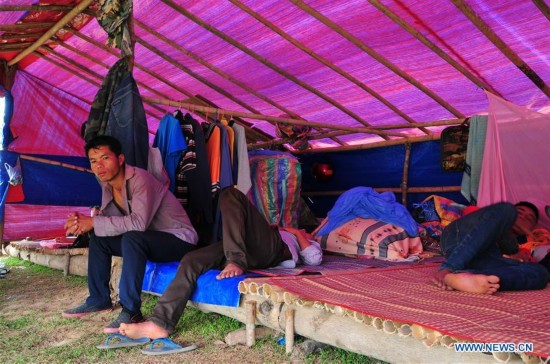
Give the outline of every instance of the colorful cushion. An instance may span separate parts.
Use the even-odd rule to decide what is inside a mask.
[[[328,251],[333,252],[350,255],[367,256],[385,260],[402,260],[407,259],[412,255],[418,255],[423,251],[420,238],[416,237],[410,237],[403,228],[395,225],[382,222],[372,219],[356,218],[348,222],[333,230],[327,235],[316,237],[322,248]],[[325,218],[320,227],[327,223]]]

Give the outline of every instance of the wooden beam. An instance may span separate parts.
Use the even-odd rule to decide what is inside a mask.
[[[546,4],[544,0],[533,0],[533,2],[537,7],[550,22],[550,9],[548,5]]]
[[[35,50],[49,39],[60,29],[66,25],[76,16],[89,6],[94,0],[83,0],[77,5],[62,18],[60,20],[32,45],[22,52],[20,53],[13,59],[8,62],[8,65],[11,66],[17,63]]]
[[[38,22],[36,23],[24,23],[8,24],[4,24],[0,25],[0,31],[25,30],[28,29],[45,28],[49,28],[55,25],[57,23],[49,22]]]
[[[233,4],[250,15],[257,20],[305,53],[342,76],[362,89],[382,103],[402,118],[411,123],[416,123],[413,119],[400,110],[394,105],[364,83],[351,75],[347,72],[313,50],[289,35],[270,21],[237,0],[230,0]],[[430,134],[431,132],[422,128],[420,129],[426,134]]]
[[[546,96],[550,97],[550,89],[535,71],[527,64],[491,29],[467,3],[462,0],[451,0],[456,7],[493,43],[502,53],[542,91]]]
[[[378,0],[368,0],[371,4],[414,37],[448,63],[476,85],[482,89],[488,90],[490,92],[501,97],[501,94],[499,93],[487,83],[482,81],[475,76],[463,66],[452,58],[434,43],[406,22],[384,5]]]
[[[5,50],[12,50],[22,49],[20,48],[26,49],[28,46],[34,44],[31,42],[23,42],[19,43],[8,43],[0,44],[0,49]]]
[[[12,5],[0,5],[0,12],[15,11],[52,11],[67,12],[71,11],[74,7],[70,6],[48,5],[32,5],[28,6]],[[81,12],[90,15],[95,16],[95,12],[88,9]]]
[[[464,117],[464,115],[443,99],[418,81],[409,75],[387,59],[362,42],[362,41],[347,31],[343,28],[300,0],[290,0],[293,4],[318,20],[325,25],[329,27],[380,63],[427,95],[434,100],[440,105],[458,118]]]
[[[268,120],[276,122],[281,122],[296,125],[306,125],[314,127],[357,132],[377,135],[381,133],[380,131],[370,127],[356,127],[338,126],[331,124],[307,122],[300,120],[280,117],[276,117],[259,114],[253,114],[236,111],[219,109],[215,108],[202,106],[177,101],[146,98],[142,98],[150,102],[160,104],[173,106],[186,109],[192,112],[195,110],[212,113],[216,113],[224,115],[230,118],[235,116],[260,120]],[[406,139],[410,136],[399,133],[390,133],[388,132],[383,134],[400,137]]]
[[[35,38],[39,38],[44,33],[35,33],[15,34],[7,34],[5,33],[0,36],[1,41],[2,40],[21,39]]]
[[[161,0],[163,2],[203,28],[217,36],[263,64],[293,82],[334,106],[363,125],[370,126],[370,124],[335,100],[326,95],[308,84],[300,80],[296,77],[268,60],[222,32],[215,28],[211,25],[206,23],[182,7],[178,5],[171,0]]]
[[[401,187],[402,199],[402,205],[407,206],[408,181],[408,175],[409,167],[410,163],[411,145],[410,143],[406,143],[405,146],[405,154],[403,171]]]
[[[234,78],[220,69],[207,62],[192,52],[184,48],[175,42],[136,19],[135,20],[135,24],[154,36],[168,44],[175,49],[191,58],[214,72],[245,90],[260,99],[268,103],[294,118],[305,120],[294,112],[277,103],[256,91],[242,82]]]

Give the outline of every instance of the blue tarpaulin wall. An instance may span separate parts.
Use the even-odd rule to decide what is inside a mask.
[[[362,150],[343,152],[300,154],[299,159],[302,164],[302,192],[343,191],[359,186],[363,186],[375,188],[393,188],[401,186],[405,156],[405,145],[384,147]],[[460,186],[462,178],[462,172],[446,172],[442,170],[440,160],[440,141],[431,141],[411,144],[411,153],[409,162],[408,187]],[[338,196],[314,196],[304,199],[318,218],[325,215],[333,206]],[[458,192],[436,193],[407,193],[407,208],[411,207],[412,203],[420,202],[431,194],[441,195],[457,202],[467,204],[465,198]],[[333,177],[327,182],[316,181],[312,173],[313,163],[329,163],[333,165],[334,171]],[[396,194],[397,201],[401,201],[401,193]]]
[[[77,206],[89,206],[101,204],[101,190],[93,174],[60,166],[24,159],[20,159],[22,170],[25,199],[21,204],[38,205]],[[14,167],[19,154],[7,151],[0,151],[0,196],[4,196],[8,185],[8,176],[4,165],[5,161]],[[89,168],[89,163],[86,157],[64,157],[39,155],[40,158],[82,167]],[[2,208],[5,203],[2,199]]]

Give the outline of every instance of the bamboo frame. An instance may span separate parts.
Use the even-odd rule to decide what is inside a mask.
[[[486,82],[480,80],[458,62],[457,62],[435,44],[429,40],[429,39],[406,22],[384,5],[378,0],[367,0],[376,8],[404,29],[431,50],[479,87],[501,97],[503,96],[500,94]]]
[[[385,133],[373,128],[361,127],[336,126],[331,124],[307,122],[288,118],[270,116],[259,114],[253,114],[235,111],[206,107],[177,101],[146,98],[142,98],[149,102],[178,107],[187,109],[191,111],[196,110],[212,113],[216,113],[230,117],[235,116],[260,120],[269,120],[277,122],[282,122],[297,125],[305,125],[322,128],[341,130],[380,135],[382,134],[400,137],[407,139],[410,136],[399,133]]]
[[[94,0],[83,0],[77,5],[62,18],[51,28],[41,37],[29,47],[22,52],[18,54],[15,58],[8,62],[9,66],[16,64],[43,44],[55,34],[59,30],[69,23],[72,19],[80,13],[90,5]]]
[[[220,69],[207,62],[192,52],[184,48],[148,26],[136,19],[135,22],[138,26],[159,39],[163,41],[175,49],[189,57],[236,85],[265,102],[270,104],[276,108],[293,117],[305,120],[296,113],[275,102],[234,78]],[[206,84],[203,77],[197,78],[198,75],[191,73],[190,69],[181,65],[165,55],[149,43],[140,38],[139,37],[139,42],[148,49],[164,59],[168,62],[181,69],[188,74],[207,86],[212,87],[210,84]],[[250,106],[237,99],[238,100],[232,100],[254,113],[261,114],[261,113]],[[233,95],[229,94],[225,95],[226,91],[222,88],[216,85],[215,90],[227,97],[231,96],[231,97],[236,99]],[[337,142],[342,145],[341,141],[335,140]],[[175,63],[176,63],[180,66],[176,66]]]
[[[302,51],[342,76],[362,89],[382,103],[398,115],[410,123],[415,123],[417,122],[407,115],[375,91],[361,81],[354,77],[344,70],[320,55],[310,48],[309,48],[288,34],[271,22],[245,5],[236,0],[230,0],[230,2],[244,11]],[[426,134],[430,134],[431,132],[423,128],[419,128]]]
[[[25,34],[2,34],[0,37],[0,39],[6,40],[15,39],[37,38],[38,38],[44,33],[27,33]]]
[[[464,115],[447,102],[398,67],[387,59],[362,42],[362,41],[348,32],[340,26],[315,10],[311,7],[300,0],[290,0],[293,4],[318,20],[325,25],[332,29],[346,39],[380,63],[427,95],[434,100],[440,105],[457,117],[462,118]]]
[[[475,12],[469,5],[462,0],[451,0],[454,5],[491,41],[501,52],[543,92],[546,96],[550,97],[550,89],[537,73],[502,40]]]
[[[543,1],[545,0],[532,0],[533,2],[537,7],[550,22],[550,9],[548,5]]]
[[[34,43],[32,42],[19,42],[17,43],[8,43],[0,44],[0,49],[5,50],[10,50],[12,51],[17,50],[22,48],[25,49]]]
[[[182,7],[169,0],[162,0],[162,2],[168,5],[181,14],[213,34],[242,51],[286,78],[312,93],[324,100],[365,126],[370,126],[370,124],[354,113],[333,99],[287,72],[265,58],[256,53],[212,26],[204,22]]]

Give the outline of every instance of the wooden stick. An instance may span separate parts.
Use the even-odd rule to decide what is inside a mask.
[[[246,313],[247,317],[246,322],[246,345],[249,347],[254,346],[256,337],[255,338],[256,306],[256,301],[246,301],[245,306],[246,304]]]
[[[236,0],[229,0],[235,5],[244,11],[289,42],[305,53],[339,74],[362,89],[381,102],[390,109],[404,119],[411,123],[416,123],[413,119],[400,110],[386,99],[361,81],[354,77],[344,70],[302,43],[295,39],[271,22],[245,5]],[[431,132],[423,128],[420,129],[427,134],[430,134]]]
[[[537,7],[550,22],[550,9],[548,5],[543,1],[545,0],[533,0],[533,2]]]
[[[65,168],[81,171],[82,172],[93,173],[91,170],[86,168],[74,165],[61,162],[32,156],[21,154],[20,157],[21,159],[33,161],[51,165],[59,166]]]
[[[32,42],[20,42],[16,43],[8,43],[0,44],[0,49],[5,50],[9,50],[13,51],[21,48],[25,49],[29,46],[33,44]]]
[[[5,39],[3,40],[10,39],[20,39],[35,38],[39,38],[44,33],[27,33],[25,34],[2,34],[0,37],[0,39]]]
[[[69,274],[70,265],[70,261],[71,257],[70,253],[68,251],[66,252],[65,253],[65,263],[63,271],[63,275],[66,276]]]
[[[443,192],[459,192],[461,188],[460,186],[434,186],[432,187],[409,187],[407,190],[408,193],[420,193]],[[338,196],[347,191],[342,190],[340,191],[302,191],[300,195],[310,197],[333,196]],[[402,187],[390,188],[382,188],[374,188],[372,189],[378,192],[387,192],[402,193]]]
[[[516,65],[518,69],[524,73],[539,89],[543,91],[546,96],[550,97],[550,89],[535,71],[504,42],[475,12],[467,3],[462,0],[451,0],[456,7],[493,43],[510,61]]]
[[[26,23],[8,24],[4,24],[0,25],[0,31],[22,30],[28,29],[45,28],[49,28],[55,25],[57,23],[49,22],[37,22],[35,23]]]
[[[374,148],[405,144],[406,142],[412,143],[416,143],[426,141],[439,140],[441,135],[428,135],[430,136],[411,137],[400,139],[394,139],[387,141],[375,142],[364,144],[349,146],[341,147],[321,148],[311,149],[300,151],[293,151],[294,154],[316,153],[329,152],[342,152],[356,150],[372,149]]]
[[[259,114],[253,114],[235,111],[206,107],[177,101],[146,98],[142,98],[149,102],[189,109],[193,109],[213,113],[217,112],[222,114],[254,119],[263,120],[269,120],[277,122],[282,122],[297,125],[306,125],[316,127],[339,130],[344,130],[363,133],[378,134],[384,134],[406,138],[408,138],[407,135],[400,133],[383,133],[373,128],[361,127],[356,127],[338,126],[330,124],[309,122],[293,119],[280,117],[276,117]]]
[[[32,45],[22,52],[18,54],[15,58],[8,62],[9,66],[16,64],[21,60],[31,53],[53,36],[56,32],[67,24],[76,16],[89,6],[94,0],[83,0],[77,5],[61,19],[41,37]]]
[[[370,124],[338,102],[289,73],[268,60],[243,45],[212,26],[206,23],[187,10],[173,2],[172,0],[161,0],[166,4],[205,29],[210,32],[249,55],[273,70],[312,93],[334,106],[354,119],[365,126],[369,126]]]
[[[54,11],[69,12],[74,8],[71,6],[47,5],[33,5],[29,6],[11,5],[0,5],[0,12],[11,11]],[[95,16],[94,12],[88,9],[81,12],[90,15]]]
[[[455,116],[462,118],[465,116],[439,96],[430,90],[421,83],[403,71],[397,66],[381,55],[365,44],[359,39],[334,22],[329,19],[318,12],[311,7],[300,0],[289,0],[294,4],[336,32],[383,65],[430,97]]]
[[[429,39],[406,22],[378,0],[368,0],[370,3],[396,23],[417,39],[440,57],[461,73],[476,85],[482,89],[485,89],[494,94],[502,97],[499,93],[488,84],[479,79],[459,63],[452,58],[434,43],[429,40]]]
[[[294,333],[295,335],[294,326],[294,322],[295,310],[291,307],[287,307],[285,314],[285,351],[287,355],[292,353],[294,344]]]
[[[401,186],[402,200],[402,204],[407,207],[408,176],[409,165],[411,150],[411,144],[406,142],[405,147],[405,155],[403,173]]]

